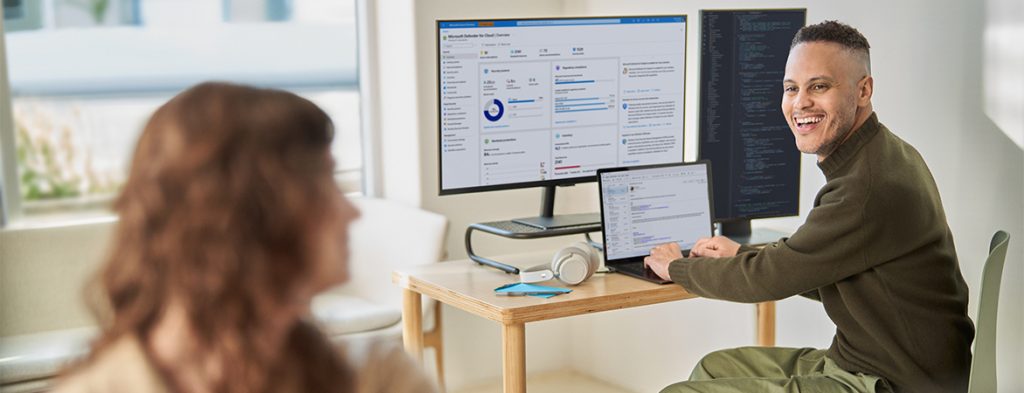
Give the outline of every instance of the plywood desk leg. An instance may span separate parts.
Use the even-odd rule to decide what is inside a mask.
[[[521,323],[513,323],[511,324],[503,324],[502,329],[503,377],[504,393],[526,393],[525,346],[525,324]]]
[[[770,347],[775,346],[775,330],[776,324],[775,309],[776,305],[775,302],[765,302],[757,304],[757,343],[759,346]]]
[[[403,323],[403,341],[405,349],[409,355],[422,365],[423,339],[421,301],[421,295],[417,292],[407,289],[403,289],[403,309],[402,313]]]

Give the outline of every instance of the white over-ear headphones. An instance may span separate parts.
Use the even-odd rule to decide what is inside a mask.
[[[528,268],[520,272],[520,281],[524,283],[531,283],[544,281],[556,278],[567,285],[577,285],[593,275],[600,265],[600,258],[597,252],[589,244],[582,242],[577,242],[558,251],[554,256],[550,264],[543,264]]]

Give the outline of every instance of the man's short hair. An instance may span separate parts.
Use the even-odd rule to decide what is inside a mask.
[[[792,41],[791,45],[791,49],[799,44],[811,42],[829,42],[838,44],[849,50],[862,55],[870,73],[870,46],[866,38],[856,29],[838,21],[829,20],[817,24],[805,26],[798,31]]]

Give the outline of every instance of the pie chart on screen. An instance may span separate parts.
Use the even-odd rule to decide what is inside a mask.
[[[504,113],[504,107],[502,103],[499,99],[494,99],[489,102],[485,102],[484,109],[483,113],[486,119],[491,122],[495,122],[501,119]]]

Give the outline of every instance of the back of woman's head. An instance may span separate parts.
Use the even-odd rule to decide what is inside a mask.
[[[96,349],[129,334],[145,339],[171,302],[181,306],[199,347],[205,348],[225,362],[223,391],[254,391],[263,387],[282,357],[266,338],[276,315],[316,273],[317,252],[310,239],[335,217],[338,191],[332,180],[333,164],[329,151],[334,129],[327,115],[314,104],[291,93],[219,83],[204,83],[181,93],[156,111],[139,139],[126,184],[114,207],[120,218],[110,256],[97,281],[103,294],[105,333]]]

